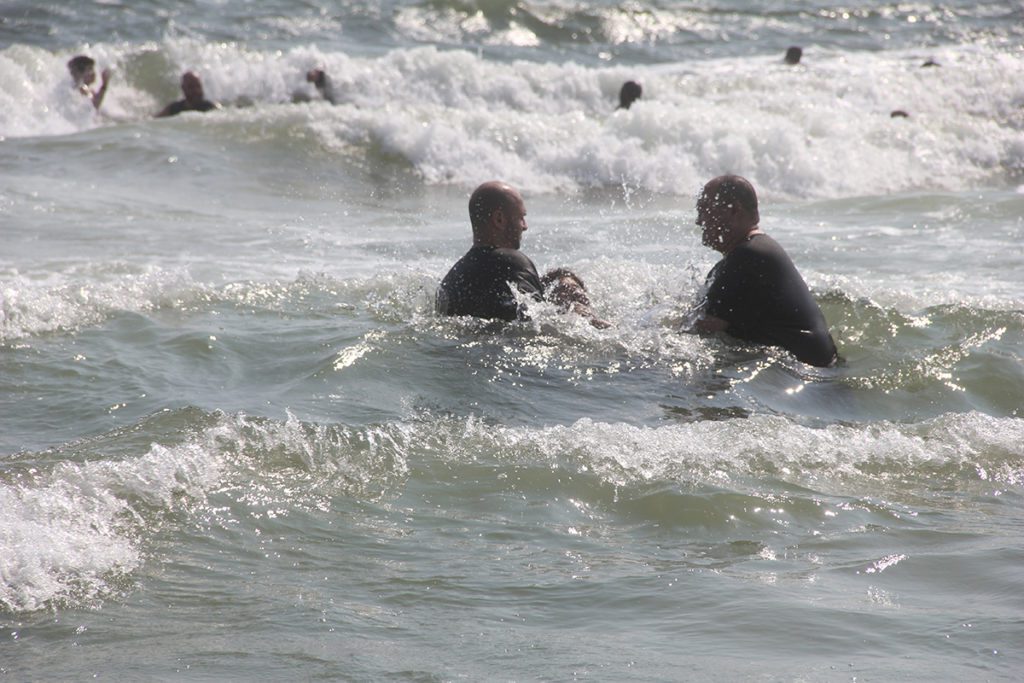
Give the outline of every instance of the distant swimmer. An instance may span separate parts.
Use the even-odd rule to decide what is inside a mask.
[[[625,82],[621,87],[619,95],[620,103],[618,108],[628,110],[632,104],[642,96],[642,87],[638,82],[630,80]]]
[[[525,204],[519,192],[503,182],[491,181],[481,184],[472,194],[469,201],[469,212],[473,235],[473,244],[469,251],[453,266],[444,278],[437,293],[436,308],[442,315],[463,316],[467,315],[487,319],[515,320],[524,318],[524,311],[512,291],[513,287],[519,292],[540,300],[543,295],[543,286],[534,263],[519,250],[522,235],[527,229]]]
[[[587,319],[594,327],[602,329],[611,327],[610,323],[594,316],[584,282],[578,275],[566,268],[556,268],[547,272],[541,279],[544,290],[544,296],[546,300],[560,307],[561,312],[566,313],[570,311]]]
[[[337,104],[333,83],[323,68],[314,68],[307,72],[306,81],[314,86],[323,99],[333,104]]]
[[[95,109],[99,110],[109,85],[110,69],[104,69],[101,74],[101,84],[99,90],[93,91],[92,86],[96,79],[94,59],[85,55],[78,55],[68,61],[67,65],[75,87],[81,94],[89,97]]]
[[[712,269],[707,278],[707,294],[699,309],[700,317],[694,327],[701,332],[725,332],[739,339],[786,349],[803,362],[820,367],[832,366],[837,360],[837,351],[823,315],[805,283],[787,254],[777,242],[759,229],[759,215],[756,191],[746,179],[733,175],[715,177],[704,186],[697,203],[697,225],[703,228],[701,243],[722,253],[723,257]]]
[[[155,116],[158,117],[170,117],[186,111],[206,112],[221,108],[219,104],[205,99],[201,80],[195,73],[188,71],[182,75],[180,84],[184,99],[170,103]]]
[[[922,68],[937,67],[941,66],[939,63],[930,58],[922,64]]]
[[[903,110],[893,110],[890,114],[890,118],[908,118],[910,114]]]
[[[797,46],[792,46],[787,49],[784,58],[784,62],[789,65],[796,65],[801,61],[802,55],[802,48]]]

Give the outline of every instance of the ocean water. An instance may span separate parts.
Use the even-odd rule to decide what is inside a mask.
[[[167,680],[1019,680],[1024,660],[1024,6],[1017,2],[857,3],[633,0],[311,0],[299,1],[0,2],[0,678]],[[822,307],[844,360],[837,368],[809,368],[781,351],[680,333],[717,254],[701,247],[693,203],[704,181],[726,171],[748,176],[760,192],[762,227],[787,248]],[[530,321],[508,325],[434,315],[434,288],[470,243],[465,201],[476,184],[496,177],[522,189],[529,213],[523,248],[542,269],[568,265],[584,278],[607,331],[533,302]],[[153,120],[189,68],[198,72],[222,111]],[[114,75],[100,114],[71,89],[64,62],[85,52]],[[317,65],[332,75],[338,103],[318,100],[303,75]],[[645,96],[628,111],[615,111],[620,84],[640,80]],[[788,45],[804,46],[800,65],[782,63]]]

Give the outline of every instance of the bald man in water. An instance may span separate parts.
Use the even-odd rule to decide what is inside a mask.
[[[520,249],[522,235],[527,229],[525,204],[519,192],[505,183],[492,181],[481,184],[472,194],[469,203],[469,212],[473,235],[473,244],[469,251],[453,266],[443,280],[437,293],[436,304],[439,313],[456,316],[467,315],[489,319],[515,320],[523,317],[523,310],[512,291],[511,287],[538,300],[542,298],[543,287],[535,265]]]
[[[724,332],[747,341],[784,348],[805,363],[823,367],[833,365],[837,359],[836,348],[822,313],[801,276],[782,247],[759,228],[758,200],[753,186],[741,176],[725,175],[714,178],[704,186],[697,203],[697,225],[703,227],[702,244],[723,253],[723,257],[710,272],[707,279],[707,295],[700,308],[701,316],[694,327],[700,332]]]

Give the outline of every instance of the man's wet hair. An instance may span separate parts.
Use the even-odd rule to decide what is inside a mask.
[[[784,59],[786,64],[794,65],[799,63],[802,57],[802,48],[797,46],[792,46],[787,49]]]
[[[492,214],[499,209],[507,209],[512,205],[513,197],[511,189],[502,183],[494,182],[481,184],[472,194],[469,201],[469,213],[472,227],[476,230],[484,227]]]
[[[576,283],[581,289],[585,290],[586,288],[582,279],[572,271],[564,267],[560,267],[549,270],[541,279],[541,282],[545,289],[546,289],[554,283],[558,282],[566,278],[570,279]]]
[[[620,100],[619,108],[629,109],[632,103],[642,96],[642,87],[638,82],[630,80],[625,82],[621,87],[619,96]]]
[[[759,222],[758,202],[756,192],[750,182],[738,175],[725,175],[716,178],[712,190],[713,195],[709,199],[716,203],[736,203],[743,207],[747,212],[751,214],[755,222]]]
[[[91,67],[94,67],[95,63],[94,59],[85,55],[78,55],[69,60],[67,64],[68,69],[73,73],[80,73]]]

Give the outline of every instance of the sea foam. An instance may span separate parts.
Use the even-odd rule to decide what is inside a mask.
[[[177,77],[188,68],[203,76],[208,96],[226,104],[255,103],[266,121],[285,115],[271,105],[289,104],[296,94],[316,98],[303,76],[310,67],[324,67],[333,80],[339,106],[308,104],[308,130],[338,155],[377,151],[408,164],[426,183],[471,186],[482,177],[501,177],[531,192],[572,192],[589,187],[633,187],[666,194],[690,194],[710,175],[731,171],[748,176],[768,197],[820,199],[923,189],[959,190],[986,184],[1005,185],[1024,170],[1024,119],[1019,106],[1024,99],[1024,60],[989,46],[948,47],[940,54],[941,68],[922,69],[914,52],[851,53],[822,50],[794,69],[767,57],[734,57],[635,67],[495,61],[470,52],[429,47],[397,49],[378,57],[356,57],[303,45],[287,51],[265,52],[233,44],[167,38],[161,45],[96,46],[100,66],[114,65],[116,77],[104,108],[110,116],[96,116],[69,97],[64,55],[16,45],[0,52],[0,80],[7,85],[0,113],[0,136],[61,135],[126,119],[144,119],[177,93]],[[618,87],[628,78],[644,84],[644,97],[628,111],[615,111]],[[908,111],[909,118],[890,118],[891,110]],[[239,111],[221,113],[229,122]]]

